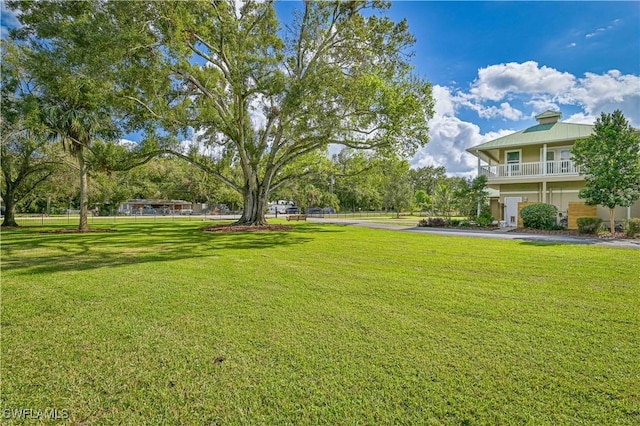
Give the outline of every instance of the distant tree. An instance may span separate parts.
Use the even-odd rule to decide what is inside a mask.
[[[619,109],[610,114],[603,113],[596,121],[593,134],[589,138],[575,142],[572,150],[573,160],[580,169],[580,173],[585,176],[585,188],[580,191],[579,197],[584,199],[588,205],[602,205],[609,208],[610,224],[611,233],[615,233],[615,206],[628,207],[640,198],[640,133],[632,127]]]
[[[382,193],[383,185],[383,174],[379,160],[369,153],[350,149],[344,149],[332,158],[336,168],[334,174],[335,182],[334,189],[343,210],[355,211],[359,209],[366,210],[376,210],[382,208],[383,197]]]
[[[30,78],[22,66],[24,59],[23,52],[10,41],[2,41],[2,70],[0,84],[2,106],[0,120],[0,164],[2,173],[0,177],[1,194],[5,209],[5,213],[2,226],[17,226],[15,219],[16,204],[31,194],[51,176],[61,163],[60,155],[47,141],[44,129],[39,119],[39,109],[38,100],[31,92]]]
[[[398,219],[401,212],[412,209],[414,202],[414,192],[408,178],[409,170],[409,163],[405,160],[401,160],[391,157],[380,162],[380,168],[383,178],[384,186],[382,190],[383,194],[383,199],[386,209],[395,209]]]
[[[470,219],[476,219],[487,204],[488,198],[488,193],[486,189],[487,180],[487,176],[479,176],[473,179],[463,180],[459,182],[454,194],[461,214],[465,215]]]
[[[455,205],[455,201],[454,190],[449,180],[443,180],[436,184],[435,191],[433,198],[434,207],[438,212],[442,216],[449,218],[451,216],[451,212]]]
[[[390,180],[387,184],[384,195],[384,202],[387,207],[395,210],[398,218],[400,217],[400,213],[412,209],[413,205],[413,192],[411,186],[406,178],[401,178],[399,179]]]
[[[409,180],[415,191],[424,190],[427,195],[433,195],[435,191],[436,185],[444,179],[446,179],[446,169],[442,166],[437,167],[433,166],[420,167],[422,168],[412,169],[409,172]]]
[[[431,198],[427,193],[425,190],[420,189],[420,190],[415,191],[414,196],[415,205],[422,211],[428,210],[431,203]]]

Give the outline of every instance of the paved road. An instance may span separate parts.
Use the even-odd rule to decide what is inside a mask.
[[[614,239],[604,239],[558,235],[530,234],[526,233],[508,232],[504,230],[489,231],[443,228],[411,227],[404,225],[395,225],[389,224],[373,223],[369,220],[329,218],[308,218],[309,221],[321,223],[334,223],[364,227],[376,229],[383,229],[417,233],[424,233],[437,235],[458,236],[477,238],[484,238],[508,240],[517,240],[531,242],[559,244],[568,244],[591,245],[637,249],[640,249],[640,240]]]

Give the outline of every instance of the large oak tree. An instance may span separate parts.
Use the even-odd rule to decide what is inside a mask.
[[[414,75],[409,63],[410,49],[414,41],[405,21],[393,22],[383,14],[389,3],[376,1],[348,2],[301,2],[290,21],[281,22],[272,2],[191,1],[187,2],[135,2],[123,7],[121,2],[113,2],[123,27],[138,28],[142,36],[132,58],[122,62],[129,70],[121,83],[141,123],[147,119],[176,134],[191,132],[191,139],[203,145],[199,150],[175,151],[242,194],[245,208],[239,223],[256,225],[265,224],[264,214],[270,192],[310,171],[305,167],[291,167],[298,162],[304,163],[303,157],[325,150],[329,144],[341,144],[348,147],[409,155],[428,141],[427,121],[433,114],[433,104],[430,84]],[[242,170],[238,175],[230,164]]]

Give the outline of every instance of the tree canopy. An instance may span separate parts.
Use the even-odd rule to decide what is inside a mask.
[[[614,233],[614,209],[618,206],[628,207],[640,198],[640,133],[631,126],[619,109],[610,114],[604,113],[596,120],[593,133],[589,138],[576,142],[572,150],[573,160],[580,168],[580,173],[585,176],[585,188],[580,191],[579,196],[591,205],[602,205],[610,209],[610,230]]]
[[[2,40],[2,73],[0,77],[1,108],[0,123],[0,151],[1,163],[0,188],[5,210],[2,226],[17,226],[14,213],[16,204],[26,197],[49,178],[59,166],[61,161],[59,151],[51,147],[47,142],[45,130],[39,119],[40,113],[38,99],[32,92],[33,87],[30,83],[30,78],[23,66],[25,58],[22,51],[11,42]]]
[[[305,167],[290,167],[302,158],[327,149],[329,144],[409,155],[428,141],[427,121],[434,111],[430,84],[411,73],[409,58],[414,39],[408,31],[406,21],[394,22],[383,14],[390,4],[385,2],[303,2],[289,22],[280,22],[273,2],[247,2],[238,7],[234,1],[215,2],[195,1],[191,2],[137,2],[117,15],[145,33],[145,49],[139,49],[123,84],[125,95],[138,116],[159,123],[165,131],[191,136],[202,148],[188,152],[174,150],[243,195],[245,212],[239,223],[262,224],[269,193],[287,182],[311,172]],[[230,172],[229,164],[238,165],[241,175]]]

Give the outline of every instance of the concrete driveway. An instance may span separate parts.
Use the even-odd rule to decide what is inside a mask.
[[[457,237],[485,238],[496,239],[557,244],[568,244],[591,245],[636,249],[640,249],[640,240],[616,239],[605,239],[559,235],[534,234],[511,232],[503,229],[490,231],[444,228],[410,227],[403,225],[398,225],[374,223],[370,220],[327,218],[308,218],[309,221],[320,223],[332,223],[365,227],[375,229],[382,229],[418,233],[423,233],[437,235],[443,235]]]

